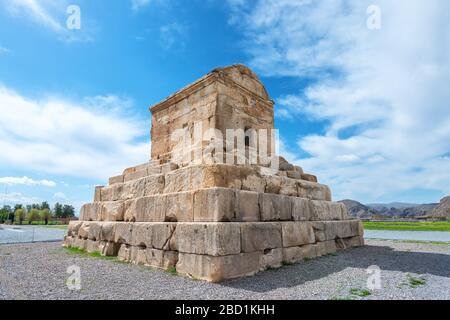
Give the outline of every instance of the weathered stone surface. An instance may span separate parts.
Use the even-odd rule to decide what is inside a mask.
[[[125,174],[123,177],[123,182],[127,182],[143,178],[147,176],[147,168],[144,169],[130,173]]]
[[[241,230],[240,235],[241,233],[242,252],[246,252],[263,251],[268,249],[281,248],[282,246],[282,242],[281,227],[280,223],[274,222],[268,222],[264,223],[240,223]]]
[[[133,225],[130,244],[134,246],[143,247],[147,247],[152,248],[152,225],[148,223],[134,223]]]
[[[283,262],[288,263],[294,263],[302,260],[306,258],[312,258],[316,257],[316,250],[315,246],[311,244],[306,244],[308,245],[299,246],[284,248],[282,249],[283,253]]]
[[[114,241],[115,229],[117,223],[111,222],[105,222],[101,224],[100,236],[100,240],[105,241],[111,242]]]
[[[213,282],[218,282],[229,279],[252,275],[259,271],[260,267],[261,256],[261,252],[253,252],[251,253],[243,253],[234,255],[222,256],[214,256],[202,255],[183,253],[179,253],[179,260],[177,266],[177,271],[182,274],[192,277]]]
[[[170,251],[147,248],[145,252],[146,260],[146,264],[152,267],[158,268],[166,270],[175,267],[178,261],[178,252],[174,251]]]
[[[103,186],[97,186],[95,187],[94,198],[94,202],[98,202],[102,201],[101,196],[101,190],[105,187]]]
[[[279,194],[281,189],[282,177],[281,177],[273,175],[269,176],[264,176],[264,178],[266,181],[266,185],[265,192],[268,193]]]
[[[302,177],[302,173],[298,171],[294,171],[296,170],[292,171],[287,171],[286,173],[288,178],[297,179],[301,179]]]
[[[68,227],[68,235],[74,237],[78,235],[79,228],[82,226],[83,222],[81,221],[70,221]]]
[[[176,236],[174,236],[177,223],[153,223],[152,226],[152,244],[153,248],[165,250],[177,250]]]
[[[331,201],[331,194],[330,190],[327,186],[320,184],[302,180],[295,180],[297,185],[298,197],[316,200]]]
[[[235,191],[231,189],[219,188],[213,188],[211,189],[205,189],[199,190],[194,193],[194,221],[201,222],[220,222],[235,221],[236,219],[235,211],[236,203],[236,198]]]
[[[260,270],[265,270],[271,268],[277,268],[282,266],[283,258],[283,252],[282,248],[274,248],[276,249],[272,249],[264,250],[263,254],[261,254],[260,266]]]
[[[304,180],[317,183],[317,181],[318,181],[316,176],[309,174],[301,174],[300,178]]]
[[[101,221],[123,221],[124,219],[124,203],[121,201],[117,201],[113,202],[102,202],[101,205],[102,205],[101,210]]]
[[[297,197],[298,194],[297,185],[296,181],[294,179],[286,178],[283,177],[281,181],[281,187],[279,193],[283,195],[289,196],[293,196]]]
[[[94,202],[96,203],[91,203],[83,205],[80,210],[80,220],[83,221],[96,221],[101,220],[102,204],[98,202]]]
[[[290,198],[290,199],[292,203],[292,220],[299,221],[306,221],[311,220],[311,207],[310,200],[301,198],[293,197]]]
[[[160,222],[165,221],[167,205],[167,197],[162,195],[155,195],[157,196],[144,197],[136,199],[135,218],[135,222]]]
[[[312,200],[310,201],[311,215],[311,220],[315,221],[332,220],[342,220],[346,218],[346,210],[345,205],[341,203],[337,203],[326,201],[322,201]]]
[[[214,256],[237,254],[241,252],[240,226],[235,223],[182,223],[177,225],[176,233],[175,237],[178,251],[186,253],[204,254]]]
[[[86,249],[87,241],[87,240],[80,238],[75,238],[75,240],[73,242],[73,247],[77,248],[81,250],[85,250]]]
[[[86,242],[86,246],[85,250],[89,253],[99,252],[99,247],[100,243],[101,242],[89,239]]]
[[[168,194],[166,198],[166,204],[165,221],[172,222],[192,222],[194,219],[194,209],[193,211],[194,203],[194,193],[190,191],[187,192],[171,194]]]
[[[120,222],[122,223],[118,223],[115,225],[114,238],[114,242],[122,244],[130,244],[132,239],[132,233],[133,225],[132,223],[124,222]]]
[[[120,245],[117,244],[113,242],[103,241],[101,241],[98,247],[98,251],[104,256],[117,256],[119,251]]]
[[[245,190],[258,192],[262,193],[266,190],[265,189],[266,184],[264,179],[256,175],[249,175],[242,180],[242,190]]]
[[[255,222],[260,221],[261,217],[260,218],[259,201],[259,195],[257,192],[245,191],[237,191],[236,194],[238,204],[237,221],[250,222]]]
[[[260,210],[261,216],[261,221],[267,221],[290,220],[292,213],[292,208],[290,199],[286,196],[271,194],[260,194],[259,201]]]
[[[122,175],[118,175],[120,176],[116,176],[109,178],[109,185],[111,186],[115,184],[123,183],[124,181],[124,176]]]
[[[315,243],[315,238],[312,225],[308,222],[296,222],[291,221],[287,222],[281,222],[282,232],[282,239],[283,247],[288,247],[297,246]]]

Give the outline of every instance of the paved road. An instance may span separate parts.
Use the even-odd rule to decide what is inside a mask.
[[[381,272],[381,290],[372,290],[365,299],[450,299],[450,258],[448,245],[421,244],[376,240],[367,240],[367,246],[339,252],[336,256],[328,256],[260,273],[255,276],[216,284],[192,280],[162,271],[129,264],[118,263],[114,261],[70,254],[62,248],[60,243],[44,243],[5,245],[0,245],[0,299],[179,299],[361,299],[350,294],[351,289],[367,289],[367,267],[374,265],[380,266]],[[66,281],[69,276],[66,269],[71,266],[79,267],[81,278],[81,291],[72,291],[67,288]],[[423,278],[423,284],[413,288],[408,280],[412,278]]]
[[[33,242],[55,241],[59,241],[63,239],[66,232],[66,229],[42,226],[29,226],[21,225],[23,226],[15,225],[0,225],[0,244],[22,243]]]

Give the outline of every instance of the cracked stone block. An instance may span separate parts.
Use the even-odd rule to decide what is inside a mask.
[[[281,223],[283,247],[289,247],[315,243],[315,237],[312,225],[308,222],[295,222],[283,222]]]
[[[259,201],[261,216],[261,221],[272,221],[287,220],[291,220],[292,209],[291,204],[289,197],[280,195],[270,194],[260,194]]]
[[[177,248],[179,252],[200,254],[205,254],[213,256],[219,256],[224,255],[237,254],[241,252],[240,226],[235,223],[178,223],[176,231],[176,238]]]
[[[210,189],[204,189],[196,191],[194,195],[194,221],[199,222],[220,222],[235,221],[235,205],[236,198],[235,191],[231,189],[219,188],[212,188]]]
[[[242,252],[246,252],[263,251],[269,249],[279,248],[282,247],[282,236],[281,227],[280,223],[274,222],[268,222],[264,223],[240,223],[241,231]]]

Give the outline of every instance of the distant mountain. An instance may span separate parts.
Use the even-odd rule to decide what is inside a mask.
[[[441,200],[439,204],[434,208],[431,214],[433,218],[439,219],[443,219],[444,218],[449,219],[450,217],[450,196],[442,199]]]
[[[350,216],[362,219],[415,219],[419,217],[431,216],[438,204],[414,204],[397,202],[386,204],[373,204],[365,205],[354,200],[348,200],[339,201],[346,206]],[[450,196],[443,206],[444,212],[448,212],[448,216],[450,217]],[[437,215],[441,214],[441,210],[438,214]]]

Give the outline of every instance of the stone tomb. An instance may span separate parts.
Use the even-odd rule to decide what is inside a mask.
[[[225,135],[227,129],[272,130],[274,125],[273,104],[264,87],[255,74],[242,64],[217,69],[151,108],[152,116],[152,141],[151,160],[147,163],[125,169],[121,175],[110,178],[108,186],[95,188],[94,202],[82,206],[79,220],[70,223],[64,245],[119,258],[124,261],[158,268],[174,270],[183,275],[214,282],[251,275],[266,269],[279,267],[284,264],[333,253],[337,250],[364,245],[361,221],[349,219],[344,204],[332,202],[330,188],[318,182],[316,177],[291,164],[271,151],[264,155],[267,161],[258,156],[256,162],[227,163],[209,158],[206,162],[203,151],[208,147],[204,137],[188,151],[188,156],[174,162],[177,140],[172,138],[179,128],[190,137],[196,136],[196,125],[200,124],[200,136],[212,129]],[[273,146],[273,136],[269,134],[266,144]],[[246,155],[251,148],[246,138]],[[195,158],[194,153],[200,150],[201,158]]]

